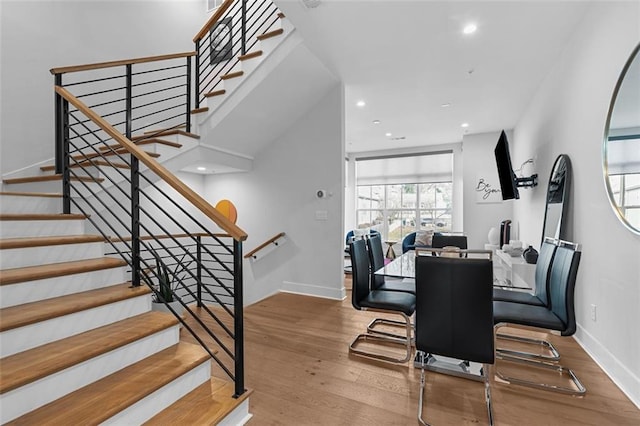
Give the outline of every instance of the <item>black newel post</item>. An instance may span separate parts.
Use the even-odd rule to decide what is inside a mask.
[[[186,131],[191,133],[191,91],[192,87],[191,83],[192,79],[191,70],[191,55],[186,58],[187,61],[186,66]]]
[[[247,54],[246,53],[246,24],[247,20],[246,15],[246,0],[242,0],[242,10],[241,27],[242,25],[241,32],[241,55]]]
[[[140,217],[139,194],[139,163],[137,158],[133,155],[131,155],[131,229],[131,245],[132,287],[140,286]],[[125,134],[128,139],[131,139],[132,133],[132,64],[126,65],[126,96],[125,105],[126,123]]]
[[[202,240],[201,236],[197,236],[197,304],[198,308],[203,306],[202,299]]]
[[[196,53],[195,62],[195,68],[194,81],[195,85],[194,96],[195,96],[194,103],[196,109],[199,108],[200,102],[200,97],[199,99],[200,93],[200,38],[195,43],[195,49]]]
[[[235,358],[235,391],[234,396],[238,397],[245,392],[244,385],[244,337],[243,314],[243,275],[242,252],[242,242],[234,239],[234,306]]]

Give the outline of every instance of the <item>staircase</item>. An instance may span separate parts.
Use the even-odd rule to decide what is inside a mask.
[[[124,260],[103,255],[104,245],[102,237],[84,234],[85,218],[78,214],[59,215],[61,197],[57,195],[20,192],[2,192],[0,196],[0,319],[0,419],[3,424],[75,424],[84,423],[139,424],[147,421],[151,424],[162,424],[164,420],[192,414],[209,424],[216,424],[246,400],[246,395],[239,401],[232,399],[233,383],[211,377],[210,357],[202,347],[180,341],[179,321],[171,314],[151,311],[150,289],[146,286],[132,287],[125,279],[126,269]],[[179,407],[195,399],[201,402],[185,412]]]

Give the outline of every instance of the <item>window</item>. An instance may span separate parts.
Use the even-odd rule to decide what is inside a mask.
[[[408,233],[418,230],[450,231],[452,218],[452,170],[453,154],[449,152],[415,156],[365,159],[358,159],[356,173],[356,224],[358,228],[372,228],[380,232],[384,239],[400,242]]]

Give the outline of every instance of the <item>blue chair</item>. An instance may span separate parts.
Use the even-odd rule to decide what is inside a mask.
[[[432,246],[417,245],[419,246],[415,245],[416,232],[412,232],[412,233],[407,234],[404,238],[402,242],[402,247],[403,253],[407,253],[406,252],[411,250],[415,250],[416,247],[423,247],[428,248]],[[438,235],[442,235],[441,233],[437,232],[433,234],[434,236]]]

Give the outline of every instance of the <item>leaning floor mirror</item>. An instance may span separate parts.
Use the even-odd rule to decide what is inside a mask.
[[[640,234],[640,57],[639,53],[640,45],[637,45],[624,67],[614,90],[609,110],[603,146],[603,164],[604,176],[609,199],[614,211],[622,223],[634,233]]]
[[[571,164],[568,156],[564,154],[560,154],[557,158],[554,164],[549,178],[546,201],[545,214],[543,225],[542,242],[547,237],[555,239],[570,240],[568,221],[569,199],[571,180]]]

